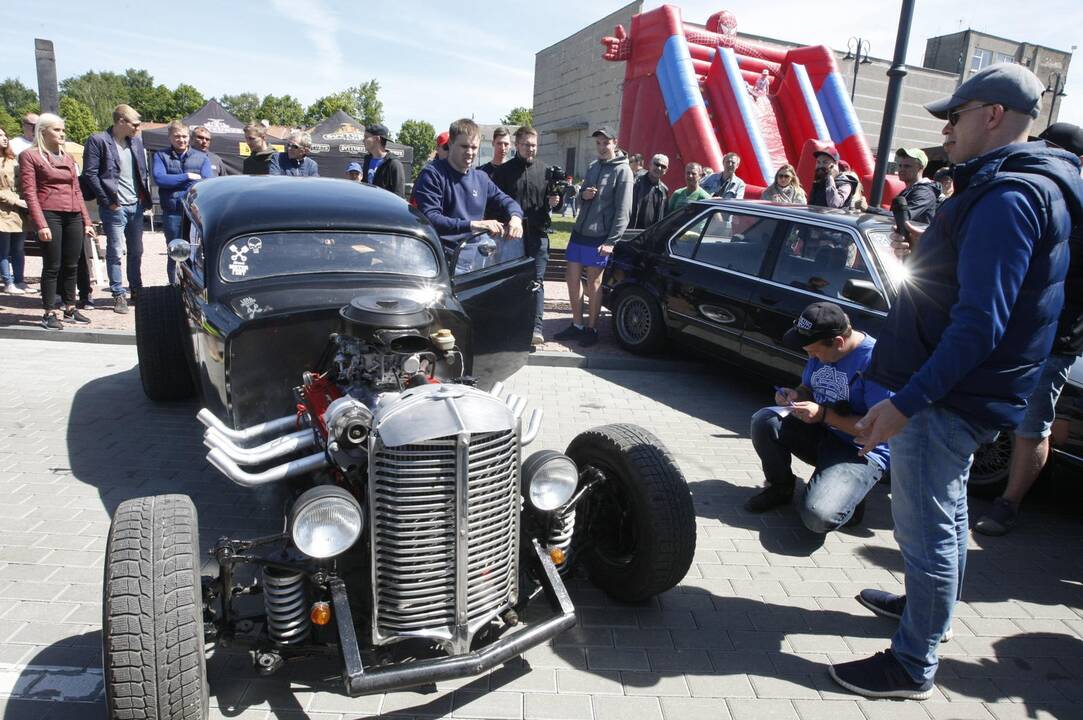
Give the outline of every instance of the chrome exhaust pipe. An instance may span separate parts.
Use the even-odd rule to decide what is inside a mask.
[[[241,469],[220,447],[212,450],[207,454],[207,461],[234,482],[245,487],[254,487],[276,482],[321,469],[330,465],[323,452],[300,458],[271,468],[259,473],[250,473]]]
[[[227,426],[208,409],[203,407],[197,415],[197,419],[207,428],[216,430],[222,435],[235,443],[242,443],[254,440],[262,436],[270,434],[279,434],[283,432],[296,430],[298,426],[298,416],[293,414],[258,424],[239,430],[235,430]],[[302,426],[308,423],[307,414],[299,420]]]
[[[241,465],[259,465],[313,446],[317,440],[312,429],[304,429],[272,440],[256,447],[248,448],[239,447],[213,428],[207,430],[204,436],[204,445],[211,449],[220,449],[230,458]]]

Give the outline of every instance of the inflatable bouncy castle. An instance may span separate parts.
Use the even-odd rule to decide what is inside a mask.
[[[629,31],[618,25],[613,37],[602,38],[604,60],[626,63],[619,138],[620,148],[646,155],[663,152],[672,159],[664,181],[672,188],[684,186],[683,164],[694,161],[718,169],[726,152],[736,151],[743,159],[736,173],[747,183],[746,197],[755,198],[772,181],[777,167],[788,162],[796,167],[803,186],[811,187],[815,170],[814,152],[832,145],[861,180],[868,195],[875,165],[837,67],[833,52],[824,45],[784,50],[736,38],[736,18],[726,10],[710,16],[705,28],[684,24],[679,8],[667,5],[633,17]],[[901,187],[889,180],[883,196],[886,206]]]

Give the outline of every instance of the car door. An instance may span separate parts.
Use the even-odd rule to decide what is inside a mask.
[[[843,226],[823,226],[793,221],[787,224],[767,272],[751,298],[748,323],[743,337],[742,354],[749,360],[787,374],[800,374],[807,359],[805,353],[788,349],[782,343],[782,338],[808,304],[825,300],[837,303],[849,316],[854,327],[875,336],[887,313],[873,310],[841,296],[847,280],[865,280],[883,288],[870,263],[871,257],[863,246],[855,229]]]
[[[533,331],[535,306],[533,286],[535,275],[534,258],[525,256],[523,240],[496,239],[496,252],[486,257],[480,250],[494,241],[486,235],[472,239],[460,252],[457,267],[451,267],[453,292],[471,320],[472,333],[466,353],[473,358],[471,374],[477,378],[482,387],[489,388],[495,382],[506,378],[525,365]]]
[[[750,213],[711,208],[675,234],[670,241],[668,254],[660,264],[658,272],[669,279],[666,295],[667,322],[673,334],[683,341],[707,352],[735,356],[739,355],[748,309],[748,302],[772,242],[782,223],[774,219]]]

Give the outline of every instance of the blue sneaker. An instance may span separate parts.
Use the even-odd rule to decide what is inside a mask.
[[[906,596],[891,593],[877,589],[864,589],[855,597],[859,603],[876,614],[885,617],[900,620],[906,604]],[[950,626],[941,637],[941,643],[950,641],[953,637],[953,630]]]
[[[829,673],[838,684],[854,693],[871,698],[898,698],[923,700],[931,697],[934,681],[928,680],[920,683],[913,680],[894,656],[891,650],[885,650],[866,659],[830,666]]]

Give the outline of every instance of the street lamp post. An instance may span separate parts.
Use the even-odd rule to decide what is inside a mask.
[[[851,95],[851,103],[855,97],[860,64],[869,64],[872,62],[869,57],[870,45],[868,41],[855,37],[851,37],[848,41],[848,50],[843,60],[854,60],[853,77]]]
[[[869,202],[872,207],[879,207],[882,201],[886,170],[901,94],[903,77],[907,74],[905,59],[915,4],[915,0],[902,0],[898,31],[892,65],[887,72],[889,80],[877,152],[873,179]]]
[[[1055,114],[1055,109],[1058,97],[1065,97],[1063,75],[1055,70],[1049,74],[1046,88],[1043,92],[1043,95],[1047,93],[1052,93],[1053,95],[1051,102],[1049,117],[1047,123],[1047,128],[1051,125]]]

